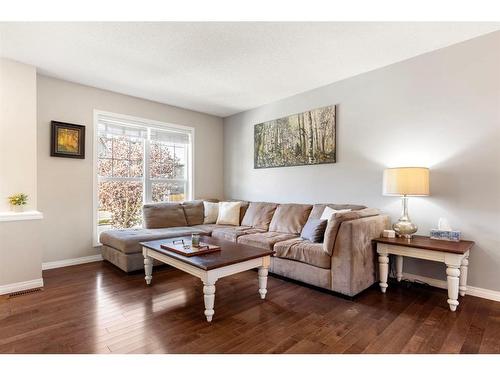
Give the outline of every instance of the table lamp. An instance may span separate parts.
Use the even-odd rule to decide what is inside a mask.
[[[422,167],[402,167],[400,168],[390,168],[384,170],[383,181],[383,194],[389,196],[401,196],[403,209],[402,214],[397,223],[393,224],[393,228],[398,236],[410,239],[417,230],[417,225],[411,222],[408,213],[408,196],[429,196],[429,169]]]

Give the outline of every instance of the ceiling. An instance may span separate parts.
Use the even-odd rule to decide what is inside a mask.
[[[109,23],[92,22],[88,23],[0,23],[0,56],[36,66],[41,74],[224,117],[365,72],[500,29],[500,23],[369,23],[365,22],[293,23],[266,22],[238,23],[178,23],[170,22],[148,23],[143,22]]]

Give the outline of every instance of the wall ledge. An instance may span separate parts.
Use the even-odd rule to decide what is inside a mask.
[[[35,210],[30,210],[32,211],[16,212],[10,211],[0,212],[0,222],[22,221],[23,220],[38,220],[43,219],[43,213]]]

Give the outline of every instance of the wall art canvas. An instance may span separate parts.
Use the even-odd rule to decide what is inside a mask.
[[[85,127],[81,125],[72,124],[55,121],[51,121],[51,156],[85,159]]]
[[[336,163],[336,106],[332,105],[277,119],[256,124],[254,128],[254,168],[266,168]]]

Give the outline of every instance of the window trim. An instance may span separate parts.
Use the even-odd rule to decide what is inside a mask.
[[[188,189],[187,199],[190,200],[195,197],[195,146],[195,128],[190,126],[181,125],[169,123],[132,116],[94,109],[93,118],[93,150],[92,154],[93,186],[93,203],[92,226],[92,244],[94,248],[102,245],[99,241],[97,232],[98,212],[98,168],[97,164],[98,158],[98,121],[100,116],[108,116],[118,120],[122,120],[125,122],[131,122],[143,127],[163,129],[165,130],[172,129],[186,131],[190,133],[190,144],[188,144],[187,161],[187,191]],[[149,178],[144,178],[145,181],[152,180]],[[166,179],[154,179],[159,181]],[[134,180],[139,178],[130,178]],[[148,172],[145,168],[145,173]]]

